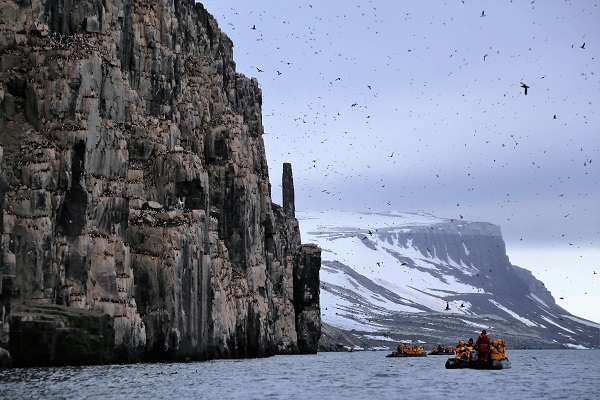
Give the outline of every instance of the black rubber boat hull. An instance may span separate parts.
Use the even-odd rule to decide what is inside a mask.
[[[425,357],[428,355],[425,353],[415,354],[411,354],[394,352],[385,356],[388,357],[396,357],[400,358],[405,357]]]
[[[446,361],[445,368],[448,369],[459,369],[463,368],[480,369],[491,369],[496,370],[507,369],[511,368],[511,363],[507,358],[500,360],[491,360],[486,363],[480,363],[477,361],[473,361],[454,358],[450,358]]]

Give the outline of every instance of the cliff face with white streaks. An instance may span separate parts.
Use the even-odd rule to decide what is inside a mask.
[[[259,82],[236,73],[231,41],[201,4],[186,0],[141,1],[137,0],[33,0],[29,3],[7,0],[0,5],[0,114],[2,237],[0,346],[10,350],[14,365],[46,365],[244,357],[316,352],[320,332],[318,279],[320,248],[302,244],[294,209],[292,167],[284,167],[284,208],[272,203],[263,136]]]

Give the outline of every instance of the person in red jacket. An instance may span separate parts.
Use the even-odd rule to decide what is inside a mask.
[[[486,330],[482,330],[481,334],[476,341],[474,348],[478,351],[478,359],[479,363],[483,364],[488,362],[488,356],[490,348],[491,341],[487,334]]]

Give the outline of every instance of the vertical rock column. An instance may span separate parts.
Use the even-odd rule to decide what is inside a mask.
[[[320,285],[319,274],[321,262],[321,248],[314,244],[299,245],[294,261],[293,282],[293,298],[298,351],[302,354],[313,354],[317,352],[319,339],[321,334],[320,303]],[[283,211],[285,217],[295,221],[295,209],[294,186],[291,163],[283,163],[282,181]]]
[[[283,207],[284,212],[288,217],[295,218],[295,199],[293,177],[292,171],[292,167],[290,163],[283,163],[282,183],[282,187]]]
[[[315,244],[302,244],[294,271],[294,305],[296,316],[296,329],[298,341],[298,349],[301,354],[312,354],[317,353],[319,339],[321,334],[320,303],[320,293],[319,274],[321,263],[321,248]]]
[[[0,248],[2,255],[0,258],[0,354],[0,367],[9,362],[2,363],[5,357],[8,361],[8,356],[2,357],[3,352],[2,348],[8,347],[8,338],[7,329],[3,329],[10,313],[10,304],[12,288],[12,275],[7,267],[7,263],[4,259],[4,249]],[[4,176],[4,149],[0,145],[0,210],[4,210],[4,202],[7,185]],[[0,211],[0,235],[4,235],[4,213]],[[0,89],[0,107],[2,104],[2,92]],[[2,246],[2,241],[0,241],[0,246]],[[2,120],[0,113],[0,121]]]

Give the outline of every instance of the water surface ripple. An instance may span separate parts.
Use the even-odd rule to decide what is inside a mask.
[[[410,398],[429,399],[474,398],[525,399],[600,399],[597,381],[600,376],[600,350],[509,350],[512,369],[499,371],[449,370],[444,369],[445,356],[432,356],[417,358],[385,358],[386,352],[320,353],[316,355],[294,356],[278,356],[265,359],[227,360],[192,363],[173,363],[0,370],[0,399],[7,399],[255,399],[395,399]]]

